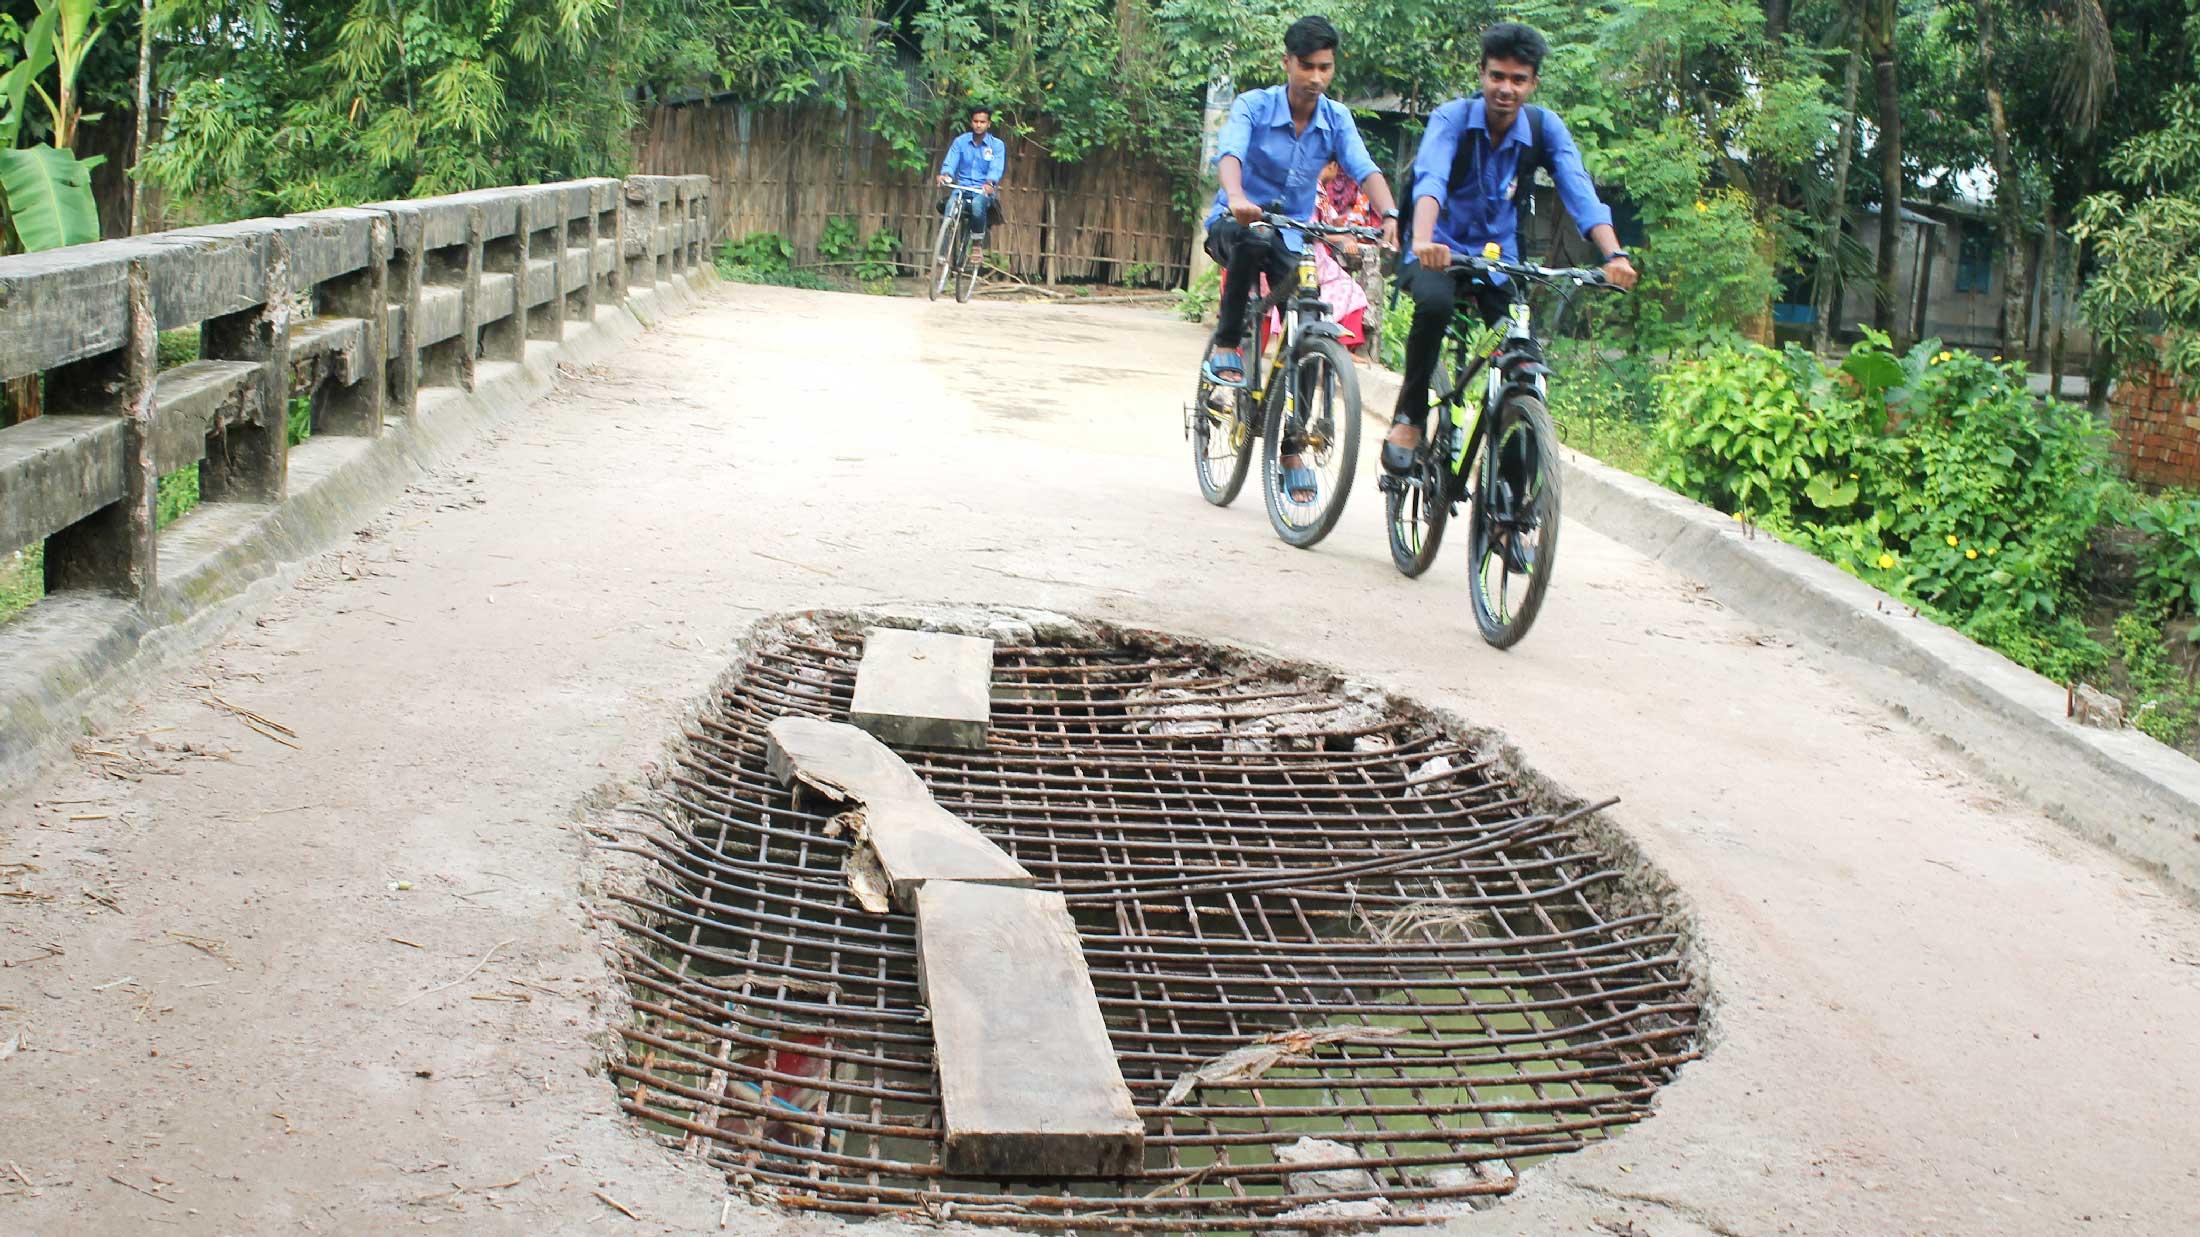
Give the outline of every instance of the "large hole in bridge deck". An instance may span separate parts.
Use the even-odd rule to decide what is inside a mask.
[[[1495,755],[1405,705],[1213,648],[1154,637],[996,627],[992,734],[986,750],[899,749],[943,806],[974,824],[1070,902],[1119,1064],[1147,1130],[1144,1171],[1128,1180],[963,1181],[944,1176],[930,1028],[918,1003],[912,918],[865,913],[847,891],[827,806],[793,798],[766,770],[765,726],[785,714],[847,720],[864,624],[804,616],[764,631],[733,686],[695,728],[645,853],[646,887],[622,898],[622,965],[636,1009],[615,1074],[627,1112],[781,1205],[856,1215],[914,1214],[1030,1229],[1278,1231],[1431,1222],[1511,1191],[1518,1171],[1646,1118],[1656,1089],[1696,1052],[1696,1003],[1664,917],[1614,909],[1621,876],[1564,811],[1530,794]],[[1185,1073],[1292,1028],[1326,1033],[1253,1079],[1207,1083],[1172,1106],[1166,1096]]]

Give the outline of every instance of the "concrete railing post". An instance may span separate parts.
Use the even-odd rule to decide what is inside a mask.
[[[144,257],[134,257],[126,263],[127,335],[121,347],[46,372],[47,415],[119,415],[125,420],[122,447],[123,497],[118,501],[49,536],[45,541],[44,584],[48,593],[79,589],[107,591],[143,602],[150,600],[157,586],[155,506],[158,480],[152,457],[153,390],[157,366],[157,332],[152,305],[150,274]]]
[[[249,362],[259,366],[252,414],[245,421],[215,431],[200,470],[200,497],[207,502],[279,502],[286,495],[289,376],[289,337],[294,318],[291,267],[291,228],[271,223],[264,234],[264,303],[202,322],[201,355],[207,359]]]
[[[309,224],[296,240],[292,266],[308,288],[318,317],[358,319],[362,325],[358,351],[341,355],[314,392],[313,432],[374,438],[383,431],[387,386],[389,271],[393,247],[389,217],[378,212],[349,209],[320,212],[300,217]]]
[[[527,257],[527,236],[519,217],[518,202],[481,195],[484,200],[474,208],[483,218],[482,268],[477,279],[481,315],[480,357],[486,360],[517,362],[524,360],[526,333],[525,281]],[[498,313],[506,307],[503,288],[509,283],[509,313]]]
[[[410,417],[417,411],[422,366],[419,345],[424,262],[424,221],[417,211],[385,211],[391,248],[386,285],[385,336],[388,360],[385,379],[385,400],[389,413]]]
[[[567,248],[563,191],[555,186],[522,191],[519,198],[520,230],[525,239],[526,262],[520,282],[518,301],[526,310],[525,337],[530,340],[556,343],[564,337],[563,279]]]

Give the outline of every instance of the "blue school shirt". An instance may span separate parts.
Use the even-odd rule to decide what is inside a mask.
[[[979,188],[999,182],[1005,169],[1005,145],[1000,139],[989,133],[981,140],[966,130],[955,139],[942,162],[939,174],[948,176],[953,184],[966,188]]]
[[[1362,182],[1381,171],[1370,156],[1348,108],[1326,97],[1320,99],[1303,132],[1295,132],[1285,85],[1242,93],[1235,99],[1219,138],[1216,164],[1225,156],[1236,156],[1241,164],[1245,197],[1264,208],[1280,199],[1284,214],[1301,219],[1312,218],[1321,169],[1334,159],[1351,178]],[[1209,226],[1227,215],[1227,192],[1218,188],[1205,223]],[[1295,251],[1303,247],[1303,235],[1285,229],[1284,242]]]
[[[1479,254],[1486,243],[1497,241],[1505,258],[1517,261],[1518,212],[1514,197],[1514,183],[1522,152],[1533,144],[1534,134],[1524,106],[1503,138],[1490,145],[1484,101],[1478,97],[1451,100],[1432,113],[1413,166],[1413,202],[1429,196],[1441,204],[1432,239],[1458,252]],[[1595,226],[1612,223],[1612,212],[1599,200],[1570,133],[1555,113],[1545,109],[1544,138],[1549,148],[1543,163],[1550,171],[1561,198],[1585,238]],[[1483,143],[1480,183],[1449,183],[1461,140]]]

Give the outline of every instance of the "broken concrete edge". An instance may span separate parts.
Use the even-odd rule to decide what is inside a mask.
[[[1749,531],[1718,511],[1567,447],[1562,452],[1565,516],[1707,585],[1713,598],[1760,624],[1800,637],[1825,652],[1851,682],[1925,732],[1965,755],[1987,778],[2080,835],[2134,862],[2189,901],[2200,902],[2200,764],[2134,729],[2107,732],[2066,718],[2066,690],[1817,557],[1766,533]],[[1398,379],[1384,369],[1363,371],[1363,413],[1387,425]],[[1563,592],[1568,577],[1562,567],[1556,585]]]
[[[483,432],[554,388],[558,365],[600,361],[664,316],[688,308],[718,280],[703,266],[600,309],[589,327],[570,329],[560,344],[533,343],[524,363],[484,364],[475,390],[425,388],[419,415],[391,418],[386,433],[369,439],[321,435],[291,450],[291,491],[280,504],[203,504],[160,534],[173,547],[154,603],[144,608],[113,597],[48,598],[0,628],[0,794],[19,790],[80,739],[119,718],[131,699],[175,665],[204,650],[294,582],[310,561],[389,507],[408,485],[478,442]]]

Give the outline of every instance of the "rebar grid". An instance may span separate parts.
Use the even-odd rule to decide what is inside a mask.
[[[1123,1074],[1148,1128],[1143,1172],[1107,1181],[970,1181],[944,1175],[929,1026],[917,1001],[913,919],[864,912],[847,892],[841,868],[850,843],[819,804],[780,788],[766,770],[764,728],[781,714],[847,720],[862,637],[792,628],[760,651],[689,740],[660,830],[634,850],[651,858],[643,892],[624,895],[622,965],[636,1012],[616,1074],[624,1107],[758,1193],[794,1207],[862,1216],[901,1214],[1053,1230],[1311,1230],[1440,1221],[1470,1201],[1510,1192],[1518,1168],[1644,1119],[1656,1088],[1696,1054],[1696,1005],[1677,959],[1678,939],[1655,914],[1607,916],[1596,895],[1616,874],[1565,816],[1542,812],[1501,767],[1427,721],[1203,650],[1157,646],[996,648],[991,743],[985,751],[904,750],[941,804],[982,830],[1071,903]],[[1170,1106],[1165,1096],[1185,1072],[1285,1029],[1365,1028],[1243,1081],[1209,1084]],[[1279,1163],[1277,1149],[1305,1137],[1326,1140],[1313,1162]]]

